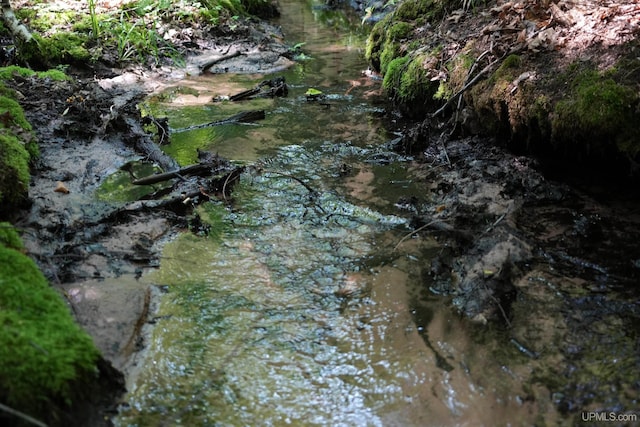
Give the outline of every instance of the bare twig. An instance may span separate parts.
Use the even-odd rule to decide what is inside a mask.
[[[16,416],[29,423],[41,427],[47,427],[47,424],[44,423],[26,414],[0,403],[0,410],[4,411],[12,415]]]

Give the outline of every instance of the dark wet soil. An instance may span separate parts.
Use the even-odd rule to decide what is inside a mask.
[[[640,221],[638,201],[626,192],[624,198],[604,182],[596,193],[545,178],[534,159],[510,154],[485,139],[469,138],[444,141],[430,136],[420,126],[407,133],[398,148],[405,148],[418,138],[425,144],[417,151],[421,161],[415,170],[425,184],[424,199],[410,201],[415,213],[414,224],[418,236],[436,236],[443,249],[422,269],[423,288],[415,303],[416,316],[420,316],[422,304],[427,304],[433,295],[446,295],[452,307],[467,317],[503,334],[505,343],[518,349],[532,367],[531,386],[543,385],[551,396],[542,396],[533,392],[531,399],[550,399],[564,417],[579,416],[581,411],[633,411],[639,385],[631,373],[640,367],[636,325],[640,319],[639,290],[640,276]],[[611,188],[608,198],[601,192],[607,185]]]

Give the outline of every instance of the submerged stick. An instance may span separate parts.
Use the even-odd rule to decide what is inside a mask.
[[[183,132],[214,126],[230,124],[241,123],[250,123],[255,121],[264,119],[266,116],[264,110],[250,110],[248,111],[244,111],[234,115],[226,119],[211,122],[203,124],[186,127],[187,128],[174,129],[173,132]]]

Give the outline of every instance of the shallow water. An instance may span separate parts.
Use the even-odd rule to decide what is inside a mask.
[[[511,425],[530,425],[541,418],[554,419],[552,404],[526,397],[537,394],[536,386],[522,387],[532,368],[516,346],[505,345],[499,331],[474,326],[457,317],[443,301],[420,291],[419,269],[439,247],[435,240],[408,240],[396,250],[395,246],[411,230],[393,204],[420,191],[409,171],[410,161],[386,149],[393,137],[377,122],[379,83],[360,76],[365,66],[357,19],[292,1],[281,2],[283,26],[291,43],[305,42],[304,51],[314,59],[302,61],[284,75],[290,88],[289,97],[236,103],[211,103],[213,96],[234,94],[257,84],[266,76],[218,75],[188,79],[148,101],[156,116],[167,115],[174,129],[221,119],[246,109],[266,109],[267,118],[254,125],[230,125],[174,134],[168,151],[183,164],[195,163],[196,149],[213,151],[236,162],[252,165],[234,190],[232,207],[221,202],[200,206],[197,214],[212,227],[207,237],[185,233],[166,246],[159,272],[142,278],[164,289],[144,354],[129,379],[126,402],[115,421],[117,426],[234,425],[418,426],[425,425],[493,425],[516,419]],[[325,92],[329,107],[305,100],[304,93],[311,87]]]

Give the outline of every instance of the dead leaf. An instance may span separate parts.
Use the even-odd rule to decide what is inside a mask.
[[[64,183],[60,181],[58,181],[54,190],[54,192],[62,193],[65,194],[69,194],[70,192],[70,190],[66,187]]]

